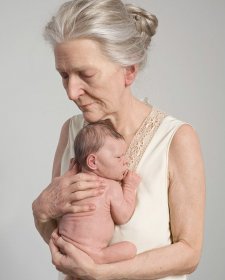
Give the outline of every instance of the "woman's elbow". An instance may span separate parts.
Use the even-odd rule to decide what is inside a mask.
[[[177,243],[180,244],[180,261],[178,267],[179,267],[176,274],[181,275],[186,274],[190,274],[194,272],[197,268],[200,261],[201,254],[201,250],[199,245],[198,248],[195,248],[185,241],[183,240],[181,240]]]
[[[199,264],[201,255],[201,251],[192,249],[190,249],[189,255],[186,267],[186,272],[184,273],[189,274],[190,274],[194,272],[197,268]]]

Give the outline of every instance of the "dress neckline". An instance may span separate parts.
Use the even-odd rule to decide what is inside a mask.
[[[163,120],[166,116],[166,114],[158,109],[151,105],[152,107],[151,111],[144,120],[135,134],[131,141],[126,153],[126,155],[128,159],[128,165],[130,170],[136,170],[137,167],[147,147],[150,143],[152,139]],[[150,105],[147,101],[146,103]]]

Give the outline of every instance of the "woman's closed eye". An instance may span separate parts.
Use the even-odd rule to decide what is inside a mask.
[[[59,73],[62,78],[62,79],[66,79],[70,76],[65,72],[61,72]]]
[[[94,77],[96,73],[91,72],[93,73],[89,72],[91,73],[87,72],[80,72],[79,75],[81,78],[86,79],[90,79]]]

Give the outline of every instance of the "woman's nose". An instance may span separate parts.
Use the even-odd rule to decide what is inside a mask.
[[[76,101],[83,93],[84,92],[82,88],[81,82],[79,78],[80,77],[71,76],[68,78],[68,82],[66,88],[67,94],[69,99],[72,100]]]

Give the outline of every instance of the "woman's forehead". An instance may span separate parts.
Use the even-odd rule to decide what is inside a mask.
[[[93,67],[99,63],[102,63],[107,61],[108,60],[103,54],[100,48],[98,43],[92,40],[86,39],[75,39],[77,40],[68,41],[57,44],[54,49],[56,68],[59,69],[64,66],[67,65],[74,64],[73,67],[78,69],[81,70],[88,67]]]

